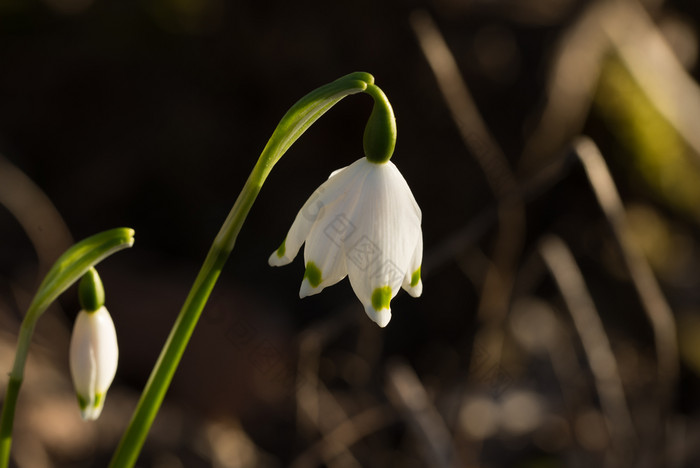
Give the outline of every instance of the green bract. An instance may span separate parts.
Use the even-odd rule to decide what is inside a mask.
[[[79,301],[82,309],[89,313],[97,310],[104,305],[105,299],[104,287],[96,269],[91,267],[83,276],[79,284]]]
[[[394,113],[392,108],[386,96],[379,87],[370,83],[365,92],[373,97],[374,101],[374,106],[365,128],[363,143],[364,150],[366,158],[371,162],[379,164],[387,162],[391,157],[395,147],[397,135],[397,131]]]

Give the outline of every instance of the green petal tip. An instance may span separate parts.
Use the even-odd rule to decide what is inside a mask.
[[[413,287],[417,286],[421,279],[421,267],[419,266],[417,270],[412,274],[411,279],[410,286]]]
[[[384,287],[379,287],[374,290],[371,297],[372,307],[377,311],[385,308],[390,310],[390,303],[392,295],[392,291],[390,286],[382,286]]]
[[[309,284],[314,288],[318,287],[322,281],[322,273],[320,269],[315,265],[315,263],[311,261],[307,263],[306,268],[304,275],[304,278],[308,280]]]

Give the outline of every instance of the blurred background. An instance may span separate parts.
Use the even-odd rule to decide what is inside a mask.
[[[54,260],[73,242],[114,226],[134,227],[136,246],[105,261],[99,268],[121,345],[120,367],[99,421],[82,423],[69,378],[67,354],[70,329],[79,308],[74,288],[63,295],[38,323],[16,416],[13,467],[105,467],[205,254],[271,132],[287,109],[306,92],[355,70],[371,72],[394,106],[400,133],[394,158],[422,208],[425,246],[421,299],[401,293],[392,301],[393,319],[385,330],[368,320],[347,281],[299,301],[303,261],[275,270],[266,265],[305,200],[330,172],[362,156],[362,132],[372,101],[361,94],[342,101],[301,138],[275,168],[255,204],[199,324],[139,460],[139,467],[692,467],[700,464],[700,245],[700,91],[697,85],[699,4],[690,0],[414,0],[379,2],[228,2],[221,0],[0,0],[0,366],[11,369],[18,327],[35,288]]]

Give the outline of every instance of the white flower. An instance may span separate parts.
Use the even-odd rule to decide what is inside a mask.
[[[70,345],[70,368],[81,411],[82,418],[86,420],[96,420],[102,411],[107,391],[113,380],[117,370],[118,354],[116,331],[110,315],[106,307],[102,306],[92,312],[80,311],[75,322]]]
[[[391,318],[390,301],[398,292],[401,287],[417,298],[423,290],[420,275],[422,252],[421,212],[404,178],[392,162],[374,163],[362,158],[351,165],[332,173],[330,177],[308,200],[297,215],[284,242],[269,258],[270,265],[277,266],[288,264],[295,258],[302,244],[306,242],[304,253],[306,269],[300,291],[300,297],[315,294],[348,276],[353,290],[364,306],[368,316],[381,327],[385,327]]]

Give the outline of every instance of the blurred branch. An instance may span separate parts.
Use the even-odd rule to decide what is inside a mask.
[[[423,277],[427,278],[465,251],[465,249],[474,244],[493,228],[498,219],[498,206],[491,204],[483,209],[466,224],[455,232],[431,246],[425,255],[422,271]],[[521,183],[521,194],[524,202],[530,202],[545,193],[554,185],[567,177],[577,158],[572,151],[568,150],[543,167],[538,169],[537,173],[532,175]]]
[[[499,201],[518,196],[518,186],[503,152],[498,143],[494,140],[480,114],[468,88],[462,77],[457,64],[449,48],[437,26],[428,13],[422,10],[411,14],[411,25],[423,52],[435,76],[444,100],[450,112],[465,145],[480,165],[491,189]]]
[[[39,262],[39,273],[48,270],[52,262],[73,244],[73,239],[63,219],[51,201],[37,185],[19,169],[0,154],[0,204],[4,205],[22,227],[29,238],[37,254]]]
[[[411,25],[423,52],[435,76],[444,99],[466,147],[473,155],[481,167],[487,181],[498,202],[498,231],[496,235],[491,261],[486,273],[478,307],[478,315],[484,326],[475,339],[475,346],[486,349],[496,363],[500,362],[503,339],[503,323],[507,314],[513,287],[514,274],[522,248],[525,232],[525,213],[520,189],[503,152],[488,130],[462,77],[456,62],[437,26],[427,12],[419,11],[411,14]]]
[[[603,2],[595,2],[585,9],[576,22],[569,28],[560,41],[555,52],[546,87],[546,105],[536,127],[526,142],[519,165],[519,170],[526,174],[538,169],[543,159],[548,158],[569,143],[571,136],[581,132],[591,104],[593,95],[601,72],[601,59],[610,46],[600,29],[600,16],[607,14],[611,7],[607,0]]]
[[[387,393],[394,406],[398,408],[404,416],[417,439],[422,445],[425,459],[429,466],[436,468],[448,468],[464,466],[458,458],[457,453],[450,442],[452,438],[450,432],[436,409],[431,402],[425,389],[413,370],[405,363],[401,361],[395,361],[387,366],[386,372],[387,384]]]
[[[616,453],[614,466],[631,466],[637,443],[633,421],[627,404],[616,358],[611,349],[609,340],[594,304],[587,290],[584,279],[568,247],[558,237],[550,236],[540,242],[540,253],[555,280],[571,314],[575,327],[579,335],[593,375],[603,411],[607,415],[606,420]]]
[[[615,139],[626,155],[624,165],[629,167],[635,178],[643,182],[644,189],[679,214],[700,223],[700,211],[697,204],[700,199],[700,167],[697,156],[675,127],[674,128],[655,106],[644,89],[637,82],[618,54],[611,54],[604,59],[604,72],[601,76],[594,103],[601,119],[612,131]]]
[[[603,157],[593,141],[585,137],[577,140],[574,144],[574,149],[581,160],[594,193],[611,227],[617,242],[621,249],[624,261],[629,272],[633,283],[653,330],[655,340],[658,363],[659,395],[666,406],[669,402],[678,376],[678,350],[675,319],[648,262],[639,248],[629,241],[630,235],[623,205]]]
[[[395,422],[395,414],[393,410],[385,406],[379,406],[367,409],[343,422],[331,431],[325,433],[322,439],[298,456],[290,466],[294,468],[312,468],[317,466],[320,459],[328,461],[348,451],[351,446],[363,438]]]
[[[642,6],[636,1],[614,0],[610,2],[609,13],[600,15],[601,26],[612,46],[635,79],[643,89],[653,104],[660,112],[683,137],[694,150],[696,156],[700,157],[700,133],[698,125],[700,121],[700,89],[683,67],[661,33]]]
[[[620,57],[625,66],[650,100],[652,104],[693,149],[696,156],[700,156],[700,133],[697,128],[700,117],[700,89],[683,67],[659,30],[637,0],[600,0],[591,3],[577,21],[563,37],[557,49],[547,84],[546,97],[547,104],[535,129],[526,143],[519,169],[525,173],[535,170],[541,160],[548,158],[574,136],[582,131],[601,73],[606,73],[602,66],[605,55],[613,52]]]
[[[336,440],[349,432],[353,434],[362,432],[358,429],[353,427],[353,422],[333,395],[318,377],[318,372],[321,349],[322,337],[313,331],[303,336],[300,345],[300,354],[298,364],[298,379],[296,396],[298,416],[298,422],[309,421],[316,430],[322,434],[323,440],[300,456],[294,466],[313,466],[311,460],[315,454],[322,456],[327,465],[332,466],[332,459],[343,454],[345,462],[358,467],[362,466],[352,455],[347,446],[340,445],[336,442],[330,450],[327,445]],[[341,436],[331,435],[340,428],[342,429]]]

